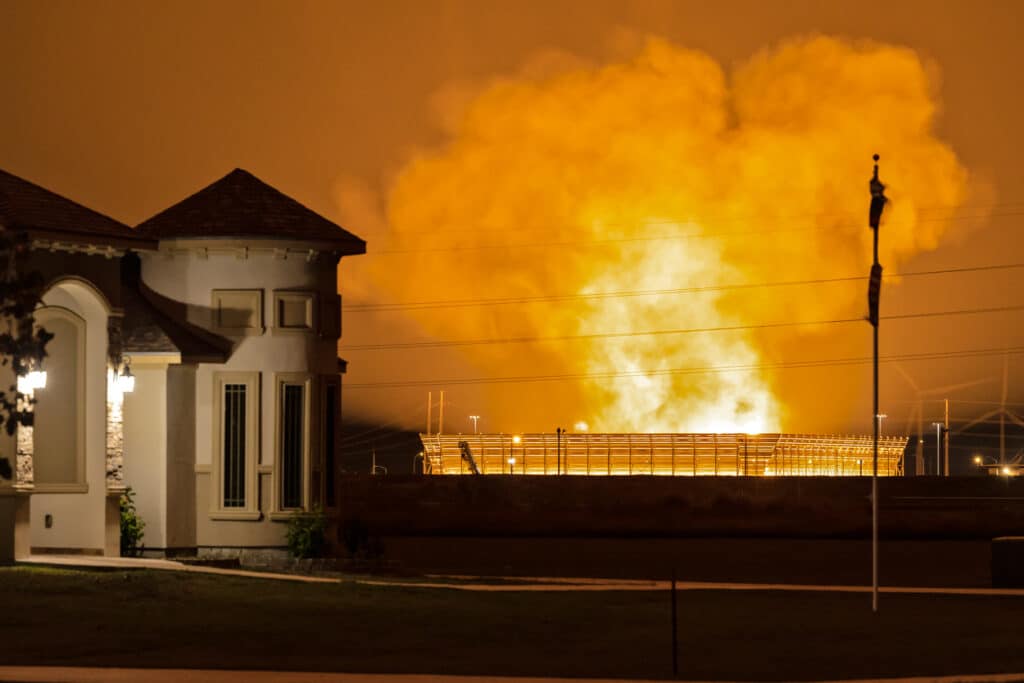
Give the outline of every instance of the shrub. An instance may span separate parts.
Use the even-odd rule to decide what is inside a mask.
[[[305,513],[296,513],[289,518],[286,533],[286,540],[289,550],[294,557],[299,559],[318,557],[322,555],[326,542],[326,533],[327,519],[321,507],[317,506],[312,511]]]
[[[139,556],[144,546],[140,544],[144,536],[145,523],[138,514],[134,500],[134,491],[129,486],[120,497],[120,546],[121,556],[134,557]]]

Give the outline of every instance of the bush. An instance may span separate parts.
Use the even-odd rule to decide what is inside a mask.
[[[296,513],[289,518],[286,533],[286,540],[289,550],[294,557],[301,559],[317,557],[321,556],[326,544],[326,533],[327,519],[321,507],[317,506],[309,513]]]
[[[144,536],[145,523],[137,513],[134,498],[134,492],[129,486],[120,497],[120,546],[121,556],[132,557],[139,556],[144,548],[141,542]]]

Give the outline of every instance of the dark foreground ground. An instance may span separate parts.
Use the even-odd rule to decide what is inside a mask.
[[[22,567],[0,570],[0,664],[69,665],[476,674],[666,678],[671,675],[668,592],[519,592],[487,593],[388,586],[306,584],[154,571],[77,572]],[[873,616],[865,594],[716,591],[679,593],[681,676],[702,679],[779,680],[1024,671],[1024,648],[1019,647],[1024,598],[940,596],[882,596],[882,612]]]
[[[679,578],[691,581],[866,585],[871,583],[871,545],[867,539],[712,538],[530,538],[424,537],[386,537],[381,540],[384,558],[402,569],[413,572],[487,575],[667,579],[674,568]],[[991,587],[990,540],[887,540],[880,544],[880,578],[883,586]]]

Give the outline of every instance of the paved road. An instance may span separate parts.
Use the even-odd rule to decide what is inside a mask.
[[[338,583],[344,581],[363,585],[490,592],[647,591],[667,591],[671,585],[667,581],[546,577],[487,577],[463,575],[428,575],[425,580],[395,580],[383,578],[350,578],[344,579],[189,565],[169,560],[155,559],[88,556],[36,555],[21,561],[40,565],[89,568],[153,569],[313,583]],[[679,590],[717,590],[869,593],[871,586],[770,583],[706,582],[681,581],[676,583]],[[897,586],[883,586],[879,591],[888,594],[913,594],[1024,597],[1024,589],[960,588]]]
[[[312,583],[338,583],[340,579],[291,574],[221,568],[197,565],[190,565],[171,560],[162,559],[72,555],[59,555],[41,554],[19,559],[19,563],[75,568],[138,569],[150,569],[212,574]]]
[[[623,679],[579,679],[472,676],[364,674],[254,671],[196,670],[178,669],[131,669],[75,667],[0,667],[0,681],[27,683],[265,683],[281,681],[292,683],[622,683]],[[1024,680],[1024,673],[975,676],[971,675],[925,678],[873,679],[895,683],[1005,683]],[[865,679],[818,683],[868,683]],[[698,683],[694,681],[683,682],[677,680],[673,683]]]

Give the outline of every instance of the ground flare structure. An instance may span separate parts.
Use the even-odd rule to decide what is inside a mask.
[[[871,436],[849,435],[686,433],[558,433],[503,434],[420,434],[423,450],[423,473],[433,475],[554,475],[769,476],[868,476],[872,474],[873,440]],[[879,476],[902,476],[907,436],[886,436],[879,439]]]

